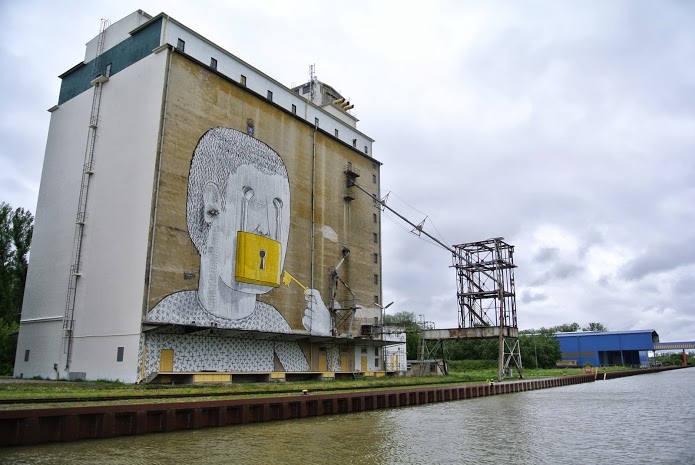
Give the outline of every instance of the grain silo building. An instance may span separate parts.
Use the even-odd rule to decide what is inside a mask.
[[[15,365],[15,376],[174,382],[287,379],[311,376],[329,378],[358,372],[384,374],[381,298],[381,215],[371,196],[351,185],[355,183],[378,199],[381,163],[373,157],[371,138],[358,130],[351,106],[333,87],[312,77],[307,83],[291,90],[164,13],[154,16],[138,11],[112,24],[103,23],[101,33],[87,44],[84,60],[61,75],[60,95],[51,115]]]

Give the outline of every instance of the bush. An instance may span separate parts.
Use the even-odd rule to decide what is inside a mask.
[[[498,360],[449,360],[449,367],[450,371],[458,372],[467,371],[473,371],[491,369],[497,369],[498,365]]]

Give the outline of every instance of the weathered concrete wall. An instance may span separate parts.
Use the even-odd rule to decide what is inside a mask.
[[[232,313],[242,306],[237,299],[247,299],[218,285],[216,266],[231,257],[224,247],[234,250],[239,242],[229,245],[230,237],[244,230],[235,226],[244,213],[229,213],[233,208],[242,211],[229,196],[228,191],[242,191],[241,176],[247,176],[257,193],[273,188],[281,199],[284,195],[282,176],[270,181],[259,165],[247,168],[250,174],[228,175],[214,184],[226,201],[208,222],[223,227],[221,246],[216,245],[213,260],[210,246],[191,239],[188,204],[198,197],[189,191],[189,171],[198,163],[196,158],[213,132],[225,140],[211,160],[235,158],[230,153],[254,151],[253,160],[259,160],[261,151],[280,158],[289,182],[289,196],[281,201],[283,214],[288,210],[289,236],[287,240],[270,234],[268,238],[281,242],[284,264],[281,270],[289,273],[321,299],[323,315],[328,316],[331,270],[342,260],[345,246],[351,251],[339,270],[341,277],[356,294],[358,304],[371,307],[381,294],[380,257],[380,212],[368,194],[353,192],[354,200],[346,200],[346,166],[361,175],[357,180],[378,197],[379,162],[247,88],[221,76],[179,52],[172,52],[166,97],[166,110],[156,188],[156,208],[153,213],[154,230],[145,319],[150,322],[183,324],[224,329],[240,329],[274,333],[293,333],[331,336],[328,323],[306,326],[307,297],[302,287],[290,281],[263,290],[247,288],[241,291],[260,302],[248,317],[202,320],[215,311],[199,296],[214,291],[228,293]],[[341,363],[335,339],[324,343],[292,342],[304,356],[292,352],[294,348],[275,345],[275,352],[282,364],[274,369],[290,371],[336,371],[349,368]],[[177,348],[174,365],[192,368],[192,364],[182,364],[179,356],[189,357],[197,348]],[[148,370],[158,365],[159,355],[147,350]],[[312,213],[314,218],[314,262],[313,281],[311,261]],[[265,243],[267,239],[249,230],[252,242]],[[268,366],[252,365],[248,371],[269,371]],[[207,280],[201,280],[201,269],[206,269]],[[218,175],[221,168],[215,167],[210,178]],[[267,358],[272,348],[265,348],[262,355]],[[344,289],[337,297],[341,301],[347,293]],[[212,298],[213,306],[225,296]],[[238,290],[236,279],[229,288]],[[221,280],[228,279],[228,274],[219,274]],[[227,220],[228,215],[237,215],[234,220]],[[201,286],[205,292],[195,294]],[[359,333],[359,324],[352,327]]]
[[[312,157],[315,128],[245,88],[222,78],[179,54],[173,54],[172,59],[160,175],[148,309],[173,292],[198,289],[200,256],[190,240],[186,220],[187,181],[192,155],[201,136],[210,128],[221,126],[246,132],[248,120],[254,120],[254,136],[280,154],[289,174],[291,194],[291,226],[284,268],[305,285],[310,287]],[[380,273],[378,264],[373,263],[373,253],[380,253],[379,211],[367,195],[357,192],[355,201],[347,202],[342,198],[346,189],[344,169],[349,162],[362,173],[358,180],[376,194],[378,183],[373,183],[372,174],[378,179],[380,163],[318,130],[315,135],[316,144],[315,223],[315,259],[314,288],[319,290],[325,303],[329,300],[329,272],[342,258],[343,243],[351,249],[350,255],[341,268],[341,274],[355,292],[363,305],[370,305],[380,293],[381,276],[374,285],[374,275]],[[282,286],[258,298],[278,308],[293,329],[303,330],[302,321],[305,300],[300,288],[292,284],[288,287]],[[377,223],[373,219],[373,213],[377,213]],[[376,232],[377,242],[372,241]]]

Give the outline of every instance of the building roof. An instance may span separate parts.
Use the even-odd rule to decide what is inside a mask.
[[[650,333],[658,335],[654,329],[644,329],[642,330],[616,331],[599,332],[595,331],[588,331],[566,332],[561,332],[555,333],[554,337],[573,337],[592,336],[609,335],[632,334],[637,334]]]
[[[296,94],[294,90],[286,86],[264,72],[248,63],[219,45],[211,41],[199,33],[173,18],[163,11],[158,14],[150,17],[148,21],[138,26],[130,32],[131,35],[153,23],[161,19],[172,22],[184,29],[194,36],[216,48],[221,52],[227,55],[253,71],[257,73],[280,88],[289,93]],[[308,100],[309,104],[313,106],[328,116],[335,119],[340,120],[339,118],[325,110],[322,106]],[[372,143],[376,141],[355,127],[350,128]],[[320,84],[334,89],[333,87],[319,81]],[[357,121],[355,115],[345,114]],[[139,9],[145,16],[151,16]],[[372,156],[367,158],[373,159]]]

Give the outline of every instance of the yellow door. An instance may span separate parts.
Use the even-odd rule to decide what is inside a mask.
[[[320,353],[319,351],[319,364],[318,371],[322,372],[327,371],[326,352],[321,351]]]
[[[364,356],[361,356],[361,371],[363,372],[367,372],[368,370],[368,358],[366,355],[362,355]]]
[[[174,350],[170,349],[160,349],[160,365],[159,372],[173,372],[173,368]]]
[[[347,364],[347,359],[348,361],[347,354],[341,354],[340,357],[340,371],[343,372],[344,372],[348,371]]]

